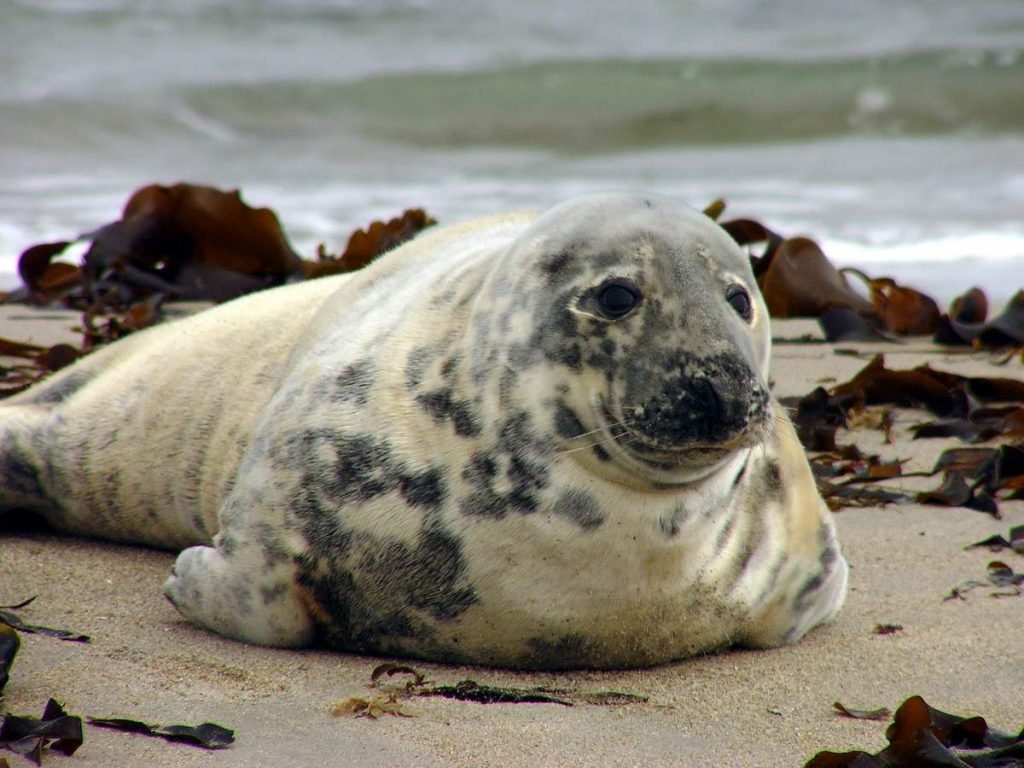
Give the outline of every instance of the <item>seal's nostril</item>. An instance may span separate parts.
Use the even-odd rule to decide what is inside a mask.
[[[716,411],[720,416],[724,415],[723,398],[718,385],[712,380],[708,380],[707,384],[709,395],[709,404],[713,405]]]
[[[704,378],[694,379],[694,387],[697,392],[702,403],[706,408],[707,413],[712,415],[717,420],[724,416],[723,398],[719,388],[713,380]]]

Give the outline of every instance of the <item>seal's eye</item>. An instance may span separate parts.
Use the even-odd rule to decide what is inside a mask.
[[[749,294],[746,289],[739,285],[735,284],[729,287],[726,292],[726,298],[728,302],[737,314],[747,322],[751,320],[753,312],[752,303]]]
[[[598,289],[596,296],[597,307],[601,314],[610,319],[617,319],[623,317],[635,308],[640,302],[640,294],[638,288],[630,281],[618,279],[610,281]]]

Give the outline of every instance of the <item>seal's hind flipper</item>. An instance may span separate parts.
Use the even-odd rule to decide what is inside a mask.
[[[36,438],[37,426],[48,409],[44,407],[15,405],[0,406],[0,514],[9,515],[11,511],[20,509],[41,511],[51,507],[52,503],[45,489],[46,463],[36,449]]]

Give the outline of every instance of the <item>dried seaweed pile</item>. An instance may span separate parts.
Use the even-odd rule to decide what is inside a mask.
[[[973,287],[952,302],[948,312],[942,313],[934,299],[913,288],[900,285],[889,277],[873,278],[854,268],[837,269],[814,240],[804,237],[784,237],[751,218],[719,222],[736,242],[745,246],[763,245],[762,252],[751,257],[754,272],[772,318],[809,317],[818,318],[828,341],[877,341],[899,336],[932,336],[937,344],[956,346],[968,345],[981,349],[1024,348],[1024,290],[1019,290],[1000,315],[989,319],[988,299],[981,289]],[[854,290],[845,278],[853,275],[865,285],[867,297]],[[724,209],[724,203],[717,201],[704,211],[716,220]]]
[[[908,500],[932,505],[968,507],[998,516],[999,499],[1024,499],[1024,381],[1006,377],[966,377],[924,366],[908,370],[889,370],[882,355],[878,355],[849,381],[827,390],[820,387],[804,397],[783,400],[794,412],[794,423],[811,461],[821,493],[833,510],[843,506],[872,506]],[[936,489],[912,495],[867,486],[914,475],[904,473],[901,461],[882,462],[877,455],[865,455],[855,444],[836,445],[837,430],[854,424],[876,426],[890,443],[894,412],[884,407],[924,409],[936,418],[911,427],[913,438],[953,437],[972,444],[995,441],[997,445],[955,448],[944,451],[927,476],[942,475],[942,483]]]
[[[415,716],[406,703],[413,698],[434,697],[481,704],[552,704],[567,707],[583,704],[602,706],[618,706],[649,703],[647,697],[620,691],[596,691],[584,692],[566,688],[554,688],[539,686],[527,688],[489,685],[466,679],[453,684],[436,684],[427,680],[423,673],[408,665],[386,662],[377,666],[371,674],[370,687],[379,691],[378,695],[369,697],[353,696],[337,702],[329,709],[332,715],[376,719],[385,715],[404,717]],[[381,685],[382,679],[397,675],[408,676],[403,685]]]
[[[353,232],[341,254],[329,254],[322,246],[314,260],[303,260],[290,245],[274,211],[247,206],[237,190],[225,191],[206,186],[178,184],[172,186],[150,185],[135,191],[127,201],[120,219],[74,239],[34,245],[22,253],[17,264],[23,287],[0,297],[0,301],[42,305],[58,305],[82,311],[83,351],[157,322],[165,301],[188,300],[218,302],[288,282],[355,270],[436,222],[421,209],[411,209],[386,222],[377,222]],[[39,361],[48,352],[35,348],[18,349],[16,342],[0,342],[0,355],[25,357],[42,373],[60,366]],[[79,265],[56,259],[74,242],[89,243]],[[31,383],[28,372],[17,370],[3,377],[3,390],[15,389],[18,383]],[[70,362],[65,354],[59,363]]]

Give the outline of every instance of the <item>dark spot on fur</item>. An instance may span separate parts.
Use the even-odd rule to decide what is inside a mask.
[[[332,496],[341,500],[368,500],[391,490],[396,486],[396,478],[392,470],[392,455],[389,443],[370,436],[355,435],[351,436],[335,436],[331,443],[337,454],[331,477],[325,480],[325,486],[330,487]]]
[[[801,613],[807,607],[812,600],[813,595],[819,590],[824,583],[825,579],[825,570],[820,570],[807,580],[800,589],[793,601],[794,609]]]
[[[460,365],[461,357],[457,355],[445,360],[442,364],[440,370],[441,374],[447,381],[452,382],[455,378]]]
[[[2,447],[0,462],[0,476],[3,484],[2,488],[5,495],[15,495],[43,501],[47,498],[42,485],[40,468],[36,464],[32,457],[14,436],[7,436]]]
[[[231,558],[236,554],[238,549],[238,542],[231,527],[228,526],[219,532],[216,544],[217,549],[224,558]]]
[[[598,272],[606,272],[615,269],[622,269],[624,265],[624,260],[621,251],[604,251],[591,256],[590,263]]]
[[[442,422],[447,419],[451,421],[456,434],[465,437],[474,437],[480,435],[481,427],[469,401],[455,399],[451,388],[444,388],[427,393],[417,395],[416,400],[424,410],[433,416],[436,421]]]
[[[834,543],[829,536],[829,540],[826,544],[819,559],[820,563],[825,570],[831,570],[831,565],[838,560],[838,552],[834,545]]]
[[[491,482],[497,474],[497,465],[493,456],[481,453],[473,456],[463,471],[462,476],[464,480],[471,484],[485,484]]]
[[[518,377],[517,372],[509,368],[505,368],[502,373],[499,379],[499,400],[500,404],[503,409],[509,409]]]
[[[407,388],[414,389],[421,384],[428,368],[432,362],[441,356],[450,343],[450,337],[435,342],[415,347],[410,351],[406,359],[405,372],[405,381]]]
[[[551,360],[560,363],[573,370],[578,371],[582,369],[582,357],[579,344],[569,344],[560,348],[548,358]]]
[[[715,552],[722,552],[728,545],[734,531],[739,516],[735,512],[729,516],[725,524],[719,532],[715,544]]]
[[[537,364],[540,360],[540,351],[526,343],[518,342],[514,342],[509,345],[507,355],[507,359],[510,366],[515,370],[522,370],[527,369]]]
[[[381,653],[414,651],[435,634],[434,623],[454,620],[479,600],[475,592],[465,579],[465,567],[460,540],[436,526],[423,529],[413,543],[356,531],[346,534],[347,546],[340,551],[310,547],[310,553],[297,557],[298,581],[314,603],[319,639],[328,645],[339,649]]]
[[[579,419],[576,413],[564,403],[565,402],[560,400],[556,403],[555,412],[555,424],[556,432],[561,436],[568,439],[576,438],[586,433],[586,429]]]
[[[837,550],[833,530],[823,525],[819,532],[819,543],[822,548],[819,558],[820,569],[803,584],[793,601],[794,610],[800,612],[806,609],[814,600],[816,594],[825,583],[834,570],[833,566],[839,559],[839,554]]]
[[[740,579],[747,570],[765,539],[765,530],[768,525],[766,518],[768,514],[767,504],[771,503],[772,499],[763,495],[761,505],[746,517],[750,525],[743,534],[744,538],[742,550],[737,554],[736,559],[731,569],[729,578],[736,580]]]
[[[412,468],[396,457],[387,441],[371,435],[354,435],[321,430],[310,430],[287,442],[286,450],[290,453],[283,461],[289,465],[303,467],[302,494],[292,504],[300,518],[333,520],[341,508],[347,504],[370,501],[380,496],[398,490],[406,504],[436,509],[442,505],[447,495],[444,466],[436,466],[420,470]]]
[[[523,658],[521,666],[528,669],[559,670],[584,668],[593,665],[594,659],[598,656],[597,651],[584,635],[572,633],[553,640],[543,637],[530,638],[527,642],[530,650]]]
[[[436,619],[444,621],[454,619],[478,601],[475,591],[468,585],[459,586],[466,570],[460,539],[438,528],[422,531],[416,549],[401,553],[406,559],[399,558],[399,567],[409,574],[409,586],[410,602],[414,607],[426,610]]]
[[[499,426],[499,441],[492,453],[474,455],[463,469],[462,478],[473,487],[471,494],[461,503],[460,510],[465,515],[501,518],[510,511],[529,513],[537,511],[539,504],[538,493],[549,485],[550,438],[533,432],[529,413],[523,411],[514,413]]]
[[[333,516],[345,504],[370,500],[395,489],[398,482],[398,467],[389,443],[372,435],[343,433],[324,428],[307,430],[271,447],[268,452],[270,459],[281,465],[301,468],[302,478],[299,485],[304,495],[293,504],[297,513],[302,514]]]
[[[428,365],[434,354],[430,347],[420,346],[411,350],[406,359],[405,376],[405,381],[407,389],[414,389],[420,385]]]
[[[401,474],[399,484],[402,496],[411,505],[439,508],[444,501],[447,493],[444,477],[444,472],[442,468],[436,467],[418,474]]]
[[[370,361],[362,360],[348,366],[335,378],[334,399],[338,401],[350,401],[359,406],[365,406],[367,402],[374,383],[373,367]]]
[[[593,445],[593,451],[598,460],[604,462],[609,462],[612,458],[610,454],[600,445]]]
[[[589,494],[584,491],[576,489],[571,489],[564,492],[556,501],[552,507],[552,512],[556,515],[570,520],[586,531],[592,530],[602,524],[606,518],[598,502]]]
[[[57,404],[74,394],[92,380],[92,373],[84,370],[80,371],[76,370],[43,384],[36,388],[32,397],[26,401],[35,404]]]
[[[548,277],[548,285],[553,285],[570,278],[578,272],[578,267],[575,262],[575,256],[569,251],[562,251],[556,254],[542,258],[539,263],[541,269]]]
[[[529,413],[522,411],[512,415],[502,427],[499,433],[499,448],[503,449],[509,458],[507,476],[514,486],[510,498],[516,508],[526,511],[535,511],[537,507],[534,492],[547,487],[549,483],[549,473],[546,463],[546,455],[549,451],[545,441],[533,431],[533,426]]]
[[[743,546],[739,553],[735,556],[732,566],[729,571],[730,583],[735,584],[746,571],[752,560],[760,542],[752,538],[748,538],[744,542]]]
[[[450,288],[432,298],[431,305],[432,308],[439,308],[449,304],[455,300],[457,293],[454,288]]]
[[[457,617],[478,599],[467,579],[460,541],[441,526],[437,514],[447,495],[444,469],[437,466],[415,471],[398,458],[388,442],[372,435],[353,435],[322,430],[303,433],[287,443],[288,464],[304,468],[293,507],[307,544],[303,555],[296,558],[298,581],[318,623],[317,638],[333,647],[364,652],[413,653],[428,646],[436,623]],[[346,505],[370,502],[391,491],[402,496],[393,502],[421,508],[422,529],[412,541],[350,528],[340,512]]]
[[[664,513],[659,519],[659,528],[664,535],[669,538],[674,538],[679,535],[683,521],[688,515],[688,510],[684,503],[680,502],[675,505],[670,512]]]
[[[466,516],[500,519],[506,515],[509,504],[507,499],[499,495],[489,488],[482,488],[474,491],[463,499],[460,505],[460,512]]]
[[[262,522],[252,526],[251,531],[264,555],[264,565],[268,570],[279,564],[288,560],[290,555],[283,543],[281,537],[281,532],[277,525],[269,522]]]
[[[786,558],[777,558],[777,559],[766,578],[762,581],[756,602],[760,602],[768,598],[775,590],[777,586],[779,577],[787,562]]]
[[[602,353],[592,352],[587,357],[587,364],[590,368],[604,372],[608,381],[611,381],[612,375],[617,367],[617,362],[612,358]]]
[[[546,360],[566,366],[573,370],[580,370],[582,363],[582,352],[580,346],[580,337],[575,317],[570,308],[574,306],[576,301],[576,293],[572,288],[556,296],[544,312],[532,320],[534,329],[528,342],[510,348],[509,363],[521,369],[517,362],[534,364],[538,351]]]
[[[738,487],[741,483],[746,475],[747,469],[751,460],[751,454],[748,455],[742,466],[736,476],[733,482],[733,488]],[[772,461],[776,475],[778,475],[778,467]]]
[[[268,606],[276,602],[291,591],[291,584],[280,583],[270,587],[260,587],[260,595],[264,606]]]

